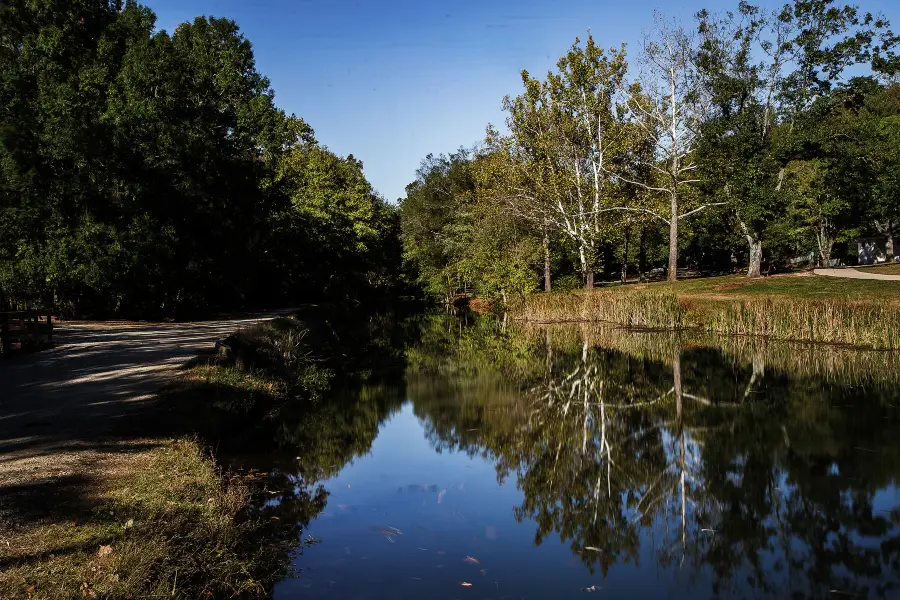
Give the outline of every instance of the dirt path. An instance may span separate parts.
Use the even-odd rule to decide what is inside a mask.
[[[157,393],[198,353],[214,349],[214,342],[241,327],[270,317],[255,316],[246,318],[177,324],[143,324],[109,323],[64,324],[57,330],[58,344],[53,349],[0,362],[0,523],[23,517],[22,511],[38,500],[37,506],[83,487],[96,471],[108,468],[114,455],[154,447],[158,442],[157,433],[150,424]]]
[[[814,269],[814,274],[823,276],[862,279],[900,281],[900,275],[892,275],[861,271],[851,268],[828,269],[823,268],[821,269]]]

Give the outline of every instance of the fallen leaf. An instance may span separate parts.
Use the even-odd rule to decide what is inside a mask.
[[[459,582],[459,585],[463,587],[472,587],[473,585],[472,583],[468,582]]]
[[[583,549],[596,552],[600,552],[603,551],[599,548],[591,546],[587,546]]]
[[[97,553],[100,558],[104,557],[112,553],[112,549],[111,545],[101,545],[99,548],[98,553]]]
[[[35,592],[36,588],[36,586],[34,585],[30,585],[25,588],[25,592],[30,594]]]
[[[133,527],[134,523],[134,518],[130,519],[125,523],[125,528],[127,529]]]
[[[583,592],[594,592],[600,589],[595,586],[597,585],[593,585],[585,588],[581,588],[582,593]]]
[[[468,563],[473,564],[480,564],[480,560],[474,557],[470,556],[466,556],[462,561]]]

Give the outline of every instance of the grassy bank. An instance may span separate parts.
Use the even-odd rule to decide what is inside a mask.
[[[892,264],[873,265],[873,266],[859,267],[856,269],[861,271],[889,275],[900,275],[900,263],[890,263]]]
[[[0,536],[0,598],[46,599],[91,598],[137,599],[142,598],[266,598],[276,580],[289,573],[291,550],[299,543],[297,498],[293,499],[291,518],[282,518],[259,472],[229,472],[223,466],[221,451],[215,458],[207,449],[220,447],[225,439],[255,434],[282,404],[316,401],[329,386],[331,372],[317,356],[334,350],[297,319],[276,319],[234,332],[217,352],[199,357],[142,417],[143,439],[104,443],[102,451],[93,450],[59,483],[40,483],[49,489],[24,490],[15,506],[26,507],[29,493],[48,504],[40,518],[12,519]],[[264,454],[266,447],[253,448]]]
[[[853,345],[879,349],[900,349],[900,282],[844,279],[808,276],[784,276],[753,280],[735,277],[709,278],[679,282],[615,287],[587,292],[538,294],[527,299],[513,311],[513,317],[524,321],[541,323],[564,322],[609,322],[629,327],[672,330],[694,328],[716,334],[765,336],[777,339]]]
[[[78,510],[68,514],[65,521],[50,518],[16,528],[5,540],[0,575],[0,596],[7,598],[137,598],[154,597],[181,598],[258,597],[265,593],[266,570],[256,550],[247,543],[258,524],[240,517],[249,492],[242,482],[224,477],[196,440],[165,443],[151,450],[110,457],[90,487],[92,491]]]

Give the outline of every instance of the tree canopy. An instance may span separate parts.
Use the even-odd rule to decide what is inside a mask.
[[[673,281],[681,267],[710,273],[745,269],[749,276],[760,276],[763,262],[830,265],[834,259],[855,265],[858,237],[883,236],[889,261],[894,258],[893,241],[898,232],[897,146],[898,90],[897,38],[884,18],[832,0],[795,0],[771,12],[741,0],[735,10],[719,14],[701,10],[690,27],[656,14],[655,23],[632,62],[623,45],[605,49],[591,36],[575,42],[543,78],[523,70],[521,93],[505,98],[506,128],[488,125],[486,137],[474,150],[447,159],[455,171],[480,173],[464,187],[441,186],[439,208],[426,209],[421,196],[429,186],[423,177],[409,187],[400,211],[407,260],[423,266],[422,257],[430,257],[420,277],[430,291],[445,298],[472,290],[506,300],[511,290],[524,294],[543,288],[593,287],[594,278],[627,280],[629,271],[642,278],[663,272]],[[516,263],[516,269],[473,268],[468,257],[482,252],[494,257],[491,264]],[[440,216],[440,232],[422,228],[424,211]],[[426,162],[422,168],[434,177],[436,172]]]
[[[374,192],[356,158],[337,156],[316,141],[311,126],[277,108],[269,80],[256,69],[252,47],[233,21],[204,16],[178,26],[172,33],[156,30],[153,11],[131,0],[9,1],[0,6],[0,305],[21,305],[27,297],[70,314],[164,316],[330,296],[346,297],[388,286],[400,269],[396,211]]]

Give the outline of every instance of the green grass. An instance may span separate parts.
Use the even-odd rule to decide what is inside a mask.
[[[268,565],[263,567],[257,552],[244,542],[255,524],[239,518],[249,492],[241,482],[223,477],[212,460],[196,441],[179,441],[150,450],[113,458],[94,486],[93,509],[73,520],[52,523],[40,522],[18,530],[5,549],[4,568],[0,574],[0,597],[57,600],[72,598],[255,598],[264,596]]]
[[[713,333],[762,336],[783,339],[843,344],[882,349],[900,349],[900,282],[805,276],[787,276],[753,279],[730,276],[663,283],[604,288],[588,292],[539,294],[528,298],[513,311],[513,316],[523,321],[540,322],[609,322],[631,327],[665,329],[697,328]]]
[[[711,295],[735,298],[746,297],[772,296],[813,299],[858,300],[867,301],[880,299],[900,304],[900,282],[858,279],[848,279],[810,275],[783,275],[760,278],[748,278],[740,276],[730,276],[682,280],[674,283],[659,283],[635,285],[625,287],[654,290],[669,290],[680,296],[707,296]]]
[[[900,263],[894,263],[861,267],[856,268],[861,271],[890,275],[900,275]]]

